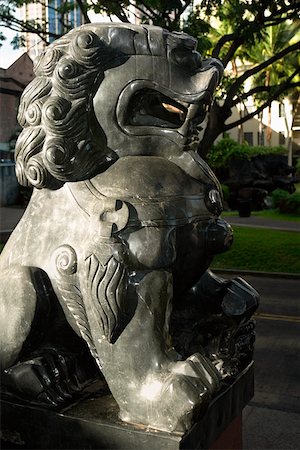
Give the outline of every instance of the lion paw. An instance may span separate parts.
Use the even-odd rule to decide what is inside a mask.
[[[94,368],[90,367],[91,371],[88,377],[82,372],[78,355],[64,354],[58,353],[54,348],[45,349],[38,355],[34,355],[31,359],[17,363],[4,371],[2,375],[2,384],[5,390],[6,394],[11,395],[31,403],[53,407],[65,404],[71,400],[77,393],[81,391],[85,384],[92,379],[95,374]]]
[[[216,370],[208,359],[199,354],[194,354],[186,360],[178,362],[172,364],[170,372],[166,375],[151,374],[146,379],[139,391],[139,398],[136,398],[136,404],[131,404],[132,408],[128,409],[128,404],[124,409],[121,407],[120,417],[123,421],[137,423],[142,423],[150,427],[166,431],[185,431],[190,428],[199,413],[209,402],[212,394],[218,389],[219,383],[219,377]],[[140,412],[142,409],[142,414],[136,415],[137,404],[139,404]],[[144,407],[140,408],[141,402]]]

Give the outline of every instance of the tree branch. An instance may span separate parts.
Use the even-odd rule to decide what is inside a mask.
[[[238,38],[239,37],[237,34],[233,33],[231,34],[223,35],[219,40],[216,45],[212,52],[212,57],[218,58],[221,50],[224,45],[228,42],[232,41]]]
[[[296,50],[300,49],[300,41],[296,43],[287,47],[283,50],[274,55],[274,56],[252,68],[244,72],[244,74],[239,77],[231,86],[226,97],[224,104],[227,108],[231,105],[232,101],[238,90],[244,82],[247,79],[252,76],[261,71],[275,62],[279,60],[288,54]]]
[[[259,114],[261,112],[267,107],[283,93],[292,87],[300,87],[300,80],[299,82],[293,83],[290,86],[288,82],[286,82],[279,86],[279,87],[275,92],[274,90],[274,94],[270,96],[266,102],[265,102],[253,112],[248,114],[242,118],[234,122],[228,123],[230,124],[225,124],[224,129],[224,131],[227,131],[240,125]]]
[[[111,20],[111,16],[114,15],[122,22],[126,23],[130,23],[130,22],[126,14],[122,5],[122,1],[99,1],[100,5],[99,4],[100,8],[101,9],[106,12],[106,13],[110,18]]]
[[[141,13],[146,16],[151,20],[153,20],[154,16],[150,14],[150,13],[146,11],[142,8],[140,7],[133,1],[131,2],[130,0],[129,4],[139,11]],[[137,17],[137,15],[134,16]]]
[[[226,55],[222,60],[222,62],[224,66],[224,68],[227,67],[227,66],[229,62],[233,57],[238,48],[244,43],[245,39],[244,37],[238,37],[231,45]]]
[[[276,13],[270,13],[272,14],[265,19],[270,20],[272,20],[279,16],[280,17],[284,16],[286,20],[290,18],[299,18],[300,2],[300,1],[294,1],[292,5],[288,5],[282,6]],[[289,11],[291,11],[290,13],[289,15]]]
[[[88,16],[87,11],[87,7],[85,3],[81,0],[76,0],[78,6],[82,14],[84,19],[84,23],[86,23],[86,24],[91,22]]]
[[[300,1],[296,2],[296,4],[293,4],[292,10],[290,14],[287,12],[292,8],[289,6],[283,7],[275,14],[265,17],[265,21],[258,21],[254,20],[248,22],[247,26],[243,22],[235,33],[228,34],[221,37],[217,43],[211,55],[218,58],[223,46],[228,42],[233,41],[226,55],[222,60],[224,67],[226,67],[228,63],[232,58],[237,50],[245,41],[248,35],[252,33],[252,35],[265,28],[277,25],[291,18],[298,17],[297,12],[297,6],[300,10]]]
[[[149,10],[152,15],[152,18],[157,18],[159,17],[157,13],[156,13],[154,9],[150,8],[150,6],[146,4],[145,3],[144,1],[140,1],[140,3],[144,8]]]
[[[192,0],[186,0],[184,6],[182,3],[181,6],[177,11],[176,13],[175,11],[175,17],[174,22],[178,22],[179,21],[181,16],[190,4],[191,4]]]
[[[258,93],[263,92],[270,92],[277,87],[273,85],[274,86],[259,86],[250,90],[250,91],[239,96],[233,101],[232,106],[235,106],[240,103],[247,99],[249,97]],[[299,86],[299,82],[294,82],[296,83],[290,83],[288,88],[287,89],[289,90],[295,88]]]
[[[51,33],[53,32],[47,32],[40,28],[33,25],[29,22],[25,22],[14,17],[10,16],[7,17],[3,14],[1,18],[5,25],[5,26],[14,31],[19,32],[29,32],[38,35],[47,45],[49,42],[49,38],[52,37],[55,39],[61,37],[61,34]]]

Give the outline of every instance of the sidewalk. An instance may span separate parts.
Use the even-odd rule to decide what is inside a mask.
[[[298,450],[300,446],[300,363],[300,342],[297,338],[300,332],[300,280],[265,277],[258,277],[251,275],[242,275],[260,294],[261,298],[259,308],[255,316],[256,324],[256,337],[254,359],[255,389],[255,395],[243,413],[243,436],[244,450],[263,450],[267,449],[278,450]]]
[[[283,220],[276,220],[268,218],[260,217],[252,215],[249,217],[243,217],[227,215],[226,216],[226,212],[221,215],[227,222],[233,225],[252,227],[259,228],[265,228],[284,231],[291,231],[300,232],[300,222],[287,221]]]
[[[263,450],[267,449],[274,450],[299,450],[300,440],[300,414],[294,413],[271,409],[267,407],[259,407],[251,406],[251,402],[250,405],[245,407],[243,414],[243,450]]]
[[[252,227],[263,228],[275,229],[287,231],[293,231],[300,232],[300,222],[287,221],[281,220],[276,220],[267,218],[259,217],[252,215],[249,217],[230,216],[225,213],[222,214],[222,216],[227,222],[233,225]],[[24,212],[25,208],[19,207],[0,207],[0,232],[7,231],[12,231],[22,216]]]

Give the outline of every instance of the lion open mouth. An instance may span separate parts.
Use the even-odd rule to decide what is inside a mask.
[[[195,131],[195,127],[200,125],[204,120],[209,108],[211,100],[210,96],[204,96],[199,103],[190,103],[183,101],[179,101],[167,96],[160,92],[153,89],[141,89],[134,94],[128,103],[126,116],[127,118],[125,125],[134,126],[147,126],[163,128],[176,129],[180,130],[188,121],[192,126],[192,132]]]
[[[128,108],[128,116],[127,125],[140,126],[155,126],[165,128],[171,128],[175,129],[181,127],[185,121],[187,115],[188,107],[164,95],[158,91],[151,89],[142,89],[134,94],[129,103]]]

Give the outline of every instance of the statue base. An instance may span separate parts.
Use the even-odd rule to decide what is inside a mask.
[[[1,424],[2,449],[107,449],[166,450],[189,449],[240,449],[242,445],[241,436],[242,425],[241,420],[241,414],[243,409],[253,396],[254,390],[254,383],[253,362],[240,375],[231,382],[224,383],[222,389],[212,401],[204,414],[187,433],[168,433],[155,430],[142,426],[121,422],[118,416],[118,407],[112,396],[99,392],[99,385],[90,386],[85,392],[83,398],[67,407],[51,410],[39,407],[26,405],[2,399],[1,404],[2,413]]]

